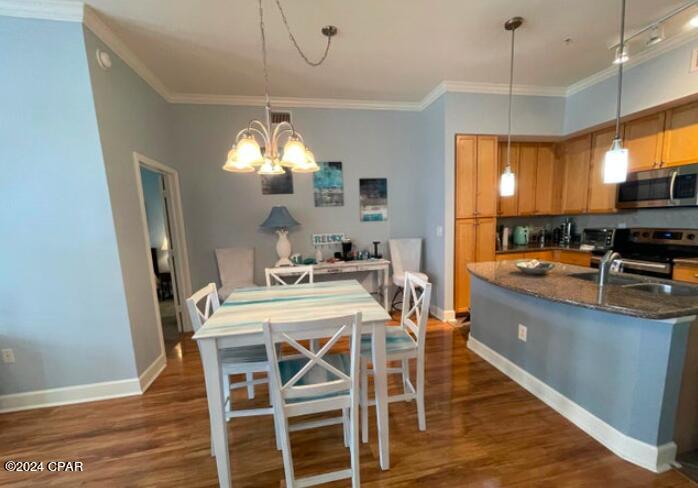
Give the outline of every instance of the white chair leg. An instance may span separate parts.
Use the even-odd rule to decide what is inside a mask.
[[[255,397],[255,388],[253,383],[252,382],[254,379],[254,374],[252,373],[246,373],[246,381],[248,382],[247,391],[248,399],[254,399]]]
[[[423,355],[422,357],[417,359],[417,375],[416,394],[416,398],[418,417],[418,425],[420,431],[426,431],[425,401],[424,396],[425,368]]]
[[[342,414],[343,422],[343,435],[344,443],[345,447],[349,447],[350,429],[350,416],[348,408],[344,408]]]
[[[410,391],[408,386],[409,374],[409,359],[403,359],[401,362],[402,368],[402,372],[403,388],[404,394],[408,394]]]
[[[360,380],[361,426],[361,436],[363,444],[368,442],[368,362],[362,358],[360,368]]]
[[[284,465],[286,484],[287,487],[291,488],[295,486],[295,477],[290,442],[288,423],[287,418],[279,419],[281,426],[282,454]]]
[[[223,394],[227,401],[227,410],[232,412],[232,393],[230,387],[230,376],[226,374],[222,374]]]
[[[351,438],[349,444],[351,461],[352,477],[352,488],[359,488],[360,484],[360,459],[359,450],[360,448],[358,431],[359,425],[359,415],[358,402],[354,402],[354,406],[350,410],[350,434]]]

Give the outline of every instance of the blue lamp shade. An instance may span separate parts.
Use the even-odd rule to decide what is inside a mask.
[[[285,206],[274,206],[266,220],[261,224],[261,228],[273,230],[278,229],[288,229],[300,225],[291,215]]]

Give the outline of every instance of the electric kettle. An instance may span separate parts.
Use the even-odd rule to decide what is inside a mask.
[[[527,245],[529,240],[529,228],[526,226],[515,226],[513,234],[513,241],[515,245]]]

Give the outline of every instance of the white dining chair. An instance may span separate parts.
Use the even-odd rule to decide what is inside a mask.
[[[247,388],[248,399],[254,398],[254,385],[268,382],[269,362],[265,346],[257,345],[222,349],[220,353],[221,369],[223,381],[223,390],[226,397],[226,420],[237,417],[274,414],[273,407],[232,410],[231,390],[239,388]],[[186,302],[193,327],[195,332],[199,330],[208,319],[220,306],[219,299],[215,283],[210,284],[194,293]],[[230,375],[243,374],[247,377],[244,382],[230,383]],[[267,373],[267,378],[254,379],[253,373]]]
[[[391,313],[399,302],[398,297],[404,293],[405,272],[410,272],[425,281],[429,280],[427,275],[420,272],[421,266],[421,260],[422,238],[408,238],[406,239],[389,239],[390,258],[393,269],[393,283],[396,289],[391,302]]]
[[[314,281],[313,265],[303,265],[301,266],[293,266],[266,268],[265,269],[266,286],[287,286],[300,284],[304,282],[313,283]]]
[[[360,486],[359,451],[359,371],[361,336],[361,312],[350,315],[332,317],[309,321],[283,323],[266,321],[263,326],[266,349],[271,362],[270,384],[282,451],[287,488],[311,486],[351,477],[353,488]],[[343,424],[344,442],[350,451],[351,468],[321,474],[300,479],[295,479],[289,431],[320,427],[339,423]],[[289,425],[288,418],[341,410],[341,416]],[[329,339],[317,353],[304,347],[298,340],[324,338]],[[350,334],[350,353],[329,353],[341,337]],[[276,345],[286,343],[302,356],[279,359]]]
[[[386,327],[386,361],[401,361],[401,368],[387,368],[388,374],[402,374],[403,394],[390,396],[388,402],[409,401],[416,400],[418,417],[418,426],[420,431],[426,430],[426,421],[424,397],[425,353],[425,340],[431,293],[431,284],[414,273],[406,272],[404,282],[405,288],[400,325]],[[374,372],[368,367],[372,356],[372,341],[370,336],[364,336],[361,345],[361,414],[362,442],[368,442],[368,407],[376,402],[368,399],[368,375]],[[410,376],[409,361],[416,358],[416,386],[412,383]]]
[[[235,288],[241,288],[252,287],[256,286],[254,282],[254,249],[246,247],[217,248],[215,252],[221,283],[221,287],[218,291],[220,301],[225,301]]]

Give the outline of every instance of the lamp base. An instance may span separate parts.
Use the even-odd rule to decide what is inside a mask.
[[[289,259],[291,254],[291,244],[287,236],[288,232],[284,229],[277,230],[278,240],[276,245],[276,249],[279,259],[274,266],[293,266],[293,262]]]
[[[275,263],[275,267],[292,266],[294,266],[294,264],[290,259],[286,258],[281,258]]]

